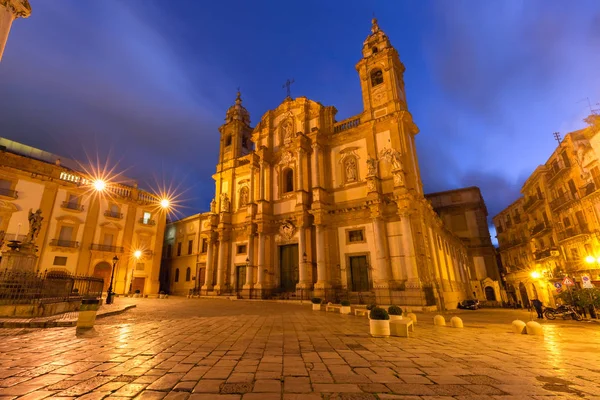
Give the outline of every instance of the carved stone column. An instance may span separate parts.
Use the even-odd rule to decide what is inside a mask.
[[[297,168],[298,172],[297,176],[298,180],[297,185],[297,190],[302,191],[304,190],[304,175],[303,160],[305,152],[303,148],[299,147],[297,151]]]
[[[397,212],[400,217],[400,224],[402,236],[402,245],[403,253],[406,265],[407,279],[406,288],[420,288],[420,279],[418,271],[413,234],[410,218],[410,214],[407,209],[402,208]]]
[[[322,225],[316,225],[316,242],[317,264],[317,281],[315,285],[315,290],[321,291],[327,289],[331,287],[331,285],[327,278],[326,261],[325,234],[325,227]]]
[[[243,289],[252,289],[254,284],[253,274],[254,262],[254,235],[252,226],[250,226],[248,230],[248,258],[249,262],[246,268],[246,280]]]
[[[265,280],[264,272],[265,266],[265,234],[259,231],[258,236],[258,260],[257,283],[254,288],[260,289],[264,288]]]
[[[313,185],[313,188],[322,186],[320,184],[320,167],[319,162],[320,146],[317,142],[312,144],[313,154],[313,178],[314,176],[312,187]]]
[[[386,289],[390,287],[391,271],[390,272],[386,230],[385,223],[381,217],[377,216],[373,219],[374,235],[376,250],[376,257],[374,271],[374,289]]]
[[[259,200],[265,200],[265,186],[266,182],[265,178],[266,174],[265,168],[266,170],[266,163],[261,161],[260,165],[259,178]]]
[[[217,281],[214,290],[218,292],[222,291],[225,287],[224,283],[227,258],[229,246],[228,242],[225,238],[221,237],[219,247],[218,257],[217,276]]]
[[[308,263],[304,259],[306,252],[306,229],[303,225],[299,225],[298,232],[298,254],[299,276],[299,281],[297,285],[297,289],[306,289],[311,287],[311,283],[308,277],[308,273],[307,269]]]
[[[207,251],[206,263],[205,274],[205,284],[201,288],[201,290],[209,291],[213,289],[213,268],[214,264],[213,259],[213,249],[214,243],[211,235],[208,240]]]
[[[18,18],[28,18],[31,13],[31,6],[27,0],[0,0],[0,61],[1,61],[3,52],[5,48],[13,21]]]

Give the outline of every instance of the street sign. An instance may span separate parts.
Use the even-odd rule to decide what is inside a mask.
[[[554,286],[557,290],[561,290],[562,288],[562,284],[560,282],[556,282],[555,281]]]
[[[594,288],[594,286],[589,276],[587,275],[582,275],[581,277],[583,285],[583,288]]]
[[[567,286],[574,286],[574,283],[572,279],[567,276],[567,277],[564,278],[562,282],[562,285]]]

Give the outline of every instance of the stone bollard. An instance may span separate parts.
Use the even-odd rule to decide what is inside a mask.
[[[445,326],[446,324],[445,318],[444,317],[440,315],[436,315],[434,318],[434,325],[439,326]]]
[[[99,299],[83,299],[81,303],[77,323],[77,329],[88,329],[93,328],[99,306]]]
[[[456,316],[453,316],[450,321],[453,328],[464,328],[462,319]]]
[[[521,334],[527,333],[525,330],[526,326],[525,322],[524,322],[520,320],[516,320],[512,322],[512,329],[514,333]]]
[[[417,323],[417,317],[414,313],[410,312],[406,314],[407,318],[410,318],[413,322],[414,325],[418,324]]]
[[[526,325],[526,333],[530,335],[533,335],[544,336],[543,328],[538,322],[534,321],[528,321]]]

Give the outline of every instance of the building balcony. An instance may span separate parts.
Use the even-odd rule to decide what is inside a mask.
[[[589,226],[585,224],[583,225],[576,225],[570,226],[561,231],[558,232],[558,241],[562,241],[581,235],[585,235],[590,233]]]
[[[4,188],[0,188],[0,196],[1,196],[13,199],[17,199],[18,197],[18,192],[14,190]]]
[[[141,218],[137,221],[141,224],[149,226],[154,226],[156,224],[155,221],[156,220]]]
[[[105,252],[114,253],[123,253],[124,251],[124,247],[118,246],[109,245],[97,244],[92,244],[90,248],[92,250]]]
[[[579,199],[579,194],[576,193],[574,194],[570,192],[566,192],[550,202],[550,207],[552,211],[555,211]]]
[[[553,163],[546,175],[549,184],[551,182],[564,173],[570,169],[570,165],[565,165],[562,161],[562,160]]]
[[[65,209],[76,211],[83,211],[84,209],[83,205],[81,205],[78,203],[63,201],[61,205],[62,208]]]
[[[527,212],[535,207],[539,206],[539,205],[543,204],[544,197],[543,196],[538,194],[538,195],[533,196],[529,196],[523,207],[524,211]]]
[[[500,251],[506,250],[513,247],[524,244],[526,240],[522,238],[518,238],[516,239],[500,243],[499,247]]]
[[[118,219],[122,219],[123,217],[123,213],[107,210],[104,212],[104,216],[110,218]]]
[[[79,246],[79,242],[75,241],[58,239],[52,239],[50,243],[51,247],[52,246],[67,248],[78,248]]]
[[[580,198],[586,197],[587,196],[595,192],[598,186],[593,182],[591,182],[587,184],[580,187],[579,192]]]
[[[519,216],[518,214],[514,216],[514,223],[517,224],[521,223],[523,221],[520,215]]]
[[[541,250],[534,253],[534,260],[539,261],[546,258],[558,256],[560,254],[557,248],[546,248],[548,249]]]
[[[540,222],[533,227],[530,232],[532,236],[534,236],[550,228],[550,224],[549,224],[545,222]]]

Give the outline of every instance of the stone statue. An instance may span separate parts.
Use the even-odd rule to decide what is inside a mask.
[[[34,243],[41,229],[41,223],[43,219],[41,215],[42,211],[39,208],[34,214],[32,211],[30,208],[28,217],[30,228],[25,240],[25,243]]]
[[[293,138],[293,124],[289,119],[282,124],[282,131],[283,141],[285,144],[289,144]]]
[[[216,213],[216,202],[215,198],[213,198],[210,204],[210,209],[211,213]]]
[[[346,182],[353,182],[357,180],[357,170],[356,159],[353,157],[348,157],[345,163],[346,178]]]
[[[390,148],[383,148],[380,153],[380,157],[386,161],[392,164],[393,170],[398,170],[402,169],[402,167],[401,154],[397,150]]]
[[[245,186],[241,188],[239,194],[239,208],[241,208],[245,207],[248,203],[249,199],[248,200],[249,194],[249,192],[248,187]]]
[[[377,174],[377,159],[372,158],[368,158],[370,159],[367,159],[367,165],[368,169],[367,176],[376,176]]]
[[[230,210],[230,202],[227,194],[226,193],[222,193],[221,196],[221,212],[229,212]]]

